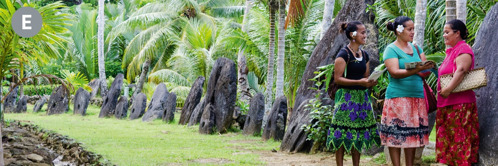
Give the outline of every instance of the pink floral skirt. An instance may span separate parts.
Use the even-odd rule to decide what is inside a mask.
[[[424,98],[404,97],[397,98],[385,99],[381,122],[379,128],[379,132],[382,145],[390,147],[407,148],[421,147],[429,143],[428,115]]]
[[[479,130],[479,125],[477,107],[475,102],[471,103],[452,105],[438,108],[436,122],[437,135],[436,144],[436,158],[438,162],[450,165],[467,166],[471,165],[473,163],[477,163],[478,158],[479,138],[478,134]]]

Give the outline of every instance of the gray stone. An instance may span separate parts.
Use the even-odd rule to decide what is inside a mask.
[[[191,88],[189,94],[186,99],[183,107],[181,113],[180,117],[179,124],[184,125],[188,123],[189,123],[190,119],[195,108],[198,104],[199,103],[202,96],[203,89],[203,85],[205,80],[205,78],[201,76],[199,76],[194,83]]]
[[[128,102],[128,98],[125,96],[121,96],[119,100],[118,99],[118,103],[114,112],[115,117],[118,119],[123,119],[127,118],[127,113],[129,106]]]
[[[9,92],[6,93],[9,93],[6,97],[5,101],[4,102],[4,112],[6,113],[10,113],[15,111],[17,98],[18,96],[18,87],[17,85],[14,89],[10,88],[9,87],[10,94]]]
[[[232,123],[232,117],[235,105],[236,100],[237,82],[237,73],[236,69],[235,64],[232,60],[225,58],[218,58],[213,66],[208,83],[207,88],[205,99],[207,104],[211,104],[214,109],[216,128],[217,132],[222,133],[226,132]]]
[[[100,79],[96,79],[92,80],[89,84],[88,82],[88,87],[89,85],[92,89],[91,94],[90,92],[90,97],[91,99],[95,98],[99,91],[100,83],[101,82]]]
[[[281,97],[277,98],[273,104],[270,114],[270,115],[264,129],[263,130],[263,134],[262,136],[263,140],[268,140],[272,138],[278,141],[283,139],[285,132],[286,123],[287,119],[287,98],[284,96],[279,96]]]
[[[263,119],[264,111],[264,95],[261,93],[259,93],[253,97],[250,101],[249,111],[247,116],[246,117],[245,123],[243,127],[243,134],[248,135],[260,135],[261,133],[261,128]]]
[[[26,158],[32,161],[38,162],[43,161],[44,158],[42,156],[35,154],[30,154],[26,156]]]
[[[17,105],[14,112],[17,113],[23,113],[27,112],[27,101],[28,97],[26,96],[22,96],[17,103]]]
[[[116,107],[118,98],[121,94],[121,89],[123,84],[123,80],[124,78],[123,74],[118,74],[115,78],[110,88],[110,89],[105,97],[103,97],[103,102],[99,116],[99,118],[108,117],[114,114],[114,111]]]
[[[39,112],[47,101],[48,100],[46,96],[42,96],[35,104],[33,108],[33,112]]]
[[[216,121],[214,109],[216,109],[210,104],[208,104],[203,112],[200,123],[199,128],[199,132],[202,134],[211,134],[215,133],[216,127]]]
[[[176,94],[172,92],[173,93],[170,93],[166,101],[166,105],[165,106],[166,110],[164,111],[164,115],[161,117],[163,117],[163,121],[168,122],[172,122],[174,119],[174,115],[176,108],[177,95]]]
[[[61,86],[60,86],[53,90],[49,100],[47,104],[47,115],[57,114],[61,114],[67,112],[69,108],[69,98],[68,100],[69,93],[68,89]]]
[[[498,89],[498,72],[496,64],[498,63],[498,53],[496,50],[496,46],[498,46],[498,31],[496,31],[496,27],[498,27],[498,4],[495,4],[489,11],[484,19],[478,32],[473,48],[476,60],[475,61],[476,68],[481,67],[485,67],[488,78],[487,86],[476,90],[478,112],[479,124],[479,136],[480,140],[479,151],[479,165],[498,165],[498,104],[497,100],[498,96],[496,92]]]
[[[204,109],[206,105],[206,103],[204,99],[199,102],[192,113],[190,119],[189,117],[189,121],[188,126],[192,126],[196,125],[200,122]]]
[[[298,151],[309,152],[312,145],[310,141],[306,141],[306,134],[300,129],[302,125],[309,124],[309,110],[301,109],[304,102],[315,97],[316,91],[310,88],[315,86],[315,82],[310,80],[316,75],[314,73],[317,69],[317,67],[333,63],[335,57],[342,47],[343,48],[349,42],[347,38],[343,33],[339,33],[339,24],[346,21],[357,20],[363,22],[367,29],[372,33],[377,33],[377,30],[373,24],[375,15],[371,12],[365,13],[367,5],[372,5],[375,0],[367,0],[363,1],[346,1],[324,36],[316,46],[309,59],[302,77],[300,86],[297,91],[293,108],[295,112],[291,112],[291,118],[288,129],[292,131],[287,130],[282,143],[281,148],[282,151],[289,151],[296,152]],[[369,36],[374,36],[368,40],[363,49],[369,53],[371,62],[369,63],[372,70],[378,63],[378,58],[377,39],[374,34],[370,34]]]
[[[82,115],[82,116],[86,115],[86,111],[90,102],[90,93],[84,89],[80,87],[77,91],[74,98],[73,113],[74,114]]]
[[[130,120],[137,119],[141,117],[142,117],[145,112],[146,105],[147,101],[147,98],[145,94],[144,93],[140,93],[136,95],[135,95],[133,100],[132,107],[130,113],[130,117],[129,115]]]
[[[157,86],[149,105],[142,119],[142,121],[146,122],[148,121],[152,121],[156,119],[162,119],[162,114],[163,116],[165,109],[166,111],[166,100],[168,99],[169,93],[164,83],[162,83]]]

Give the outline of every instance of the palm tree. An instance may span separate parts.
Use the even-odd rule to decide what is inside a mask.
[[[457,18],[458,19],[465,23],[466,23],[467,13],[467,0],[457,0],[456,6]]]
[[[446,22],[450,21],[457,18],[456,15],[456,1],[458,0],[446,0]]]
[[[322,25],[322,29],[320,37],[321,38],[323,37],[328,29],[332,23],[332,20],[334,16],[333,11],[334,13],[334,10],[335,0],[326,0],[324,9]]]
[[[264,128],[271,110],[271,108],[273,101],[273,97],[272,93],[273,89],[274,73],[274,62],[275,40],[275,12],[278,8],[278,1],[276,0],[269,0],[269,13],[270,27],[269,42],[269,46],[268,67],[268,71],[266,83],[265,102],[265,112],[263,118],[263,124],[262,128]]]
[[[277,70],[276,89],[276,93],[275,98],[277,98],[285,94],[283,92],[284,76],[284,72],[285,68],[284,64],[285,54],[285,30],[286,10],[286,0],[279,0],[279,18],[278,23],[279,21],[278,28],[278,49],[277,66]]]
[[[427,7],[427,0],[417,0],[415,14],[415,30],[414,43],[419,44],[417,45],[423,46],[424,42],[425,27],[425,23],[427,11],[426,9]]]
[[[105,5],[104,0],[99,0],[98,3],[98,62],[99,74],[100,84],[101,96],[106,96],[107,92],[107,84],[105,80],[106,80],[104,55],[104,28],[105,24],[104,17],[105,17],[104,12]]]

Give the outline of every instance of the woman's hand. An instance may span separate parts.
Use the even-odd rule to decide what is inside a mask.
[[[424,70],[430,69],[434,67],[434,64],[432,63],[426,63],[422,65],[417,65],[415,69],[418,71],[417,73]]]
[[[377,83],[377,81],[375,80],[368,80],[367,78],[363,78],[358,81],[360,81],[362,86],[369,88],[376,85]]]
[[[441,89],[440,93],[439,91],[440,95],[444,98],[447,98],[451,92],[449,89],[450,88],[445,88]]]

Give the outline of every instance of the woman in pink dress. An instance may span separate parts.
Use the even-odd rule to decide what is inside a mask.
[[[461,92],[451,93],[462,81],[466,72],[474,69],[474,54],[470,46],[464,41],[468,36],[468,32],[464,23],[459,20],[451,20],[444,27],[444,43],[451,47],[446,50],[446,57],[438,70],[439,76],[452,73],[454,77],[446,88],[441,89],[441,86],[438,80],[438,92],[437,103],[438,107],[436,123],[437,135],[436,148],[437,162],[450,165],[466,166],[477,162],[478,156],[479,138],[478,133],[479,127],[475,93],[471,90]]]

